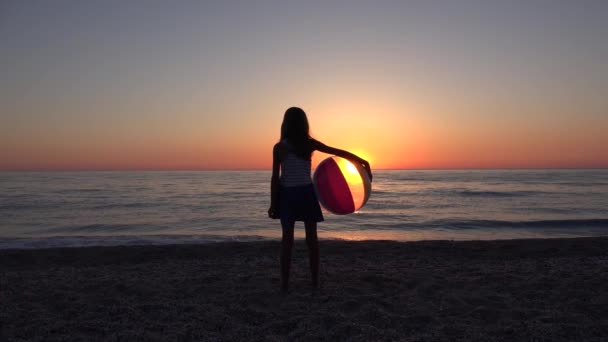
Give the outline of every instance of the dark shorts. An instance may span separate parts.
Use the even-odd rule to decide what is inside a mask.
[[[281,187],[280,194],[280,202],[279,215],[282,224],[292,224],[296,221],[315,222],[325,221],[312,184],[307,185],[292,187]]]

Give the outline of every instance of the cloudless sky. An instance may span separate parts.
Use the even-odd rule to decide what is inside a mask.
[[[289,106],[300,106],[308,113],[313,136],[329,145],[349,150],[368,158],[375,168],[509,168],[532,167],[608,167],[608,1],[177,1],[93,0],[55,1],[0,1],[0,170],[135,169],[270,169],[272,145],[278,140],[282,115]],[[325,156],[317,152],[314,162]]]

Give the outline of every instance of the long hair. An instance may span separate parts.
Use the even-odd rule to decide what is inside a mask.
[[[286,110],[281,127],[281,141],[287,141],[291,146],[296,155],[301,158],[310,158],[312,154],[312,145],[310,140],[309,125],[306,114],[301,108],[296,107],[292,107]]]

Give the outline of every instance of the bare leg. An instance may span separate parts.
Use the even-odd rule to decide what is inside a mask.
[[[280,258],[281,270],[281,289],[284,293],[288,290],[289,278],[292,255],[293,246],[294,242],[294,226],[295,222],[282,222],[282,231],[281,254]]]
[[[309,252],[309,260],[311,272],[312,280],[312,284],[314,288],[319,288],[319,246],[317,232],[317,222],[305,222],[306,237],[306,241]]]

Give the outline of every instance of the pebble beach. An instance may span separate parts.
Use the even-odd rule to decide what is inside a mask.
[[[24,250],[10,249],[0,250],[0,305],[1,341],[185,341],[505,341],[606,341],[608,334],[608,237],[591,238],[478,241],[424,241],[414,242],[321,240],[321,289],[311,289],[306,247],[303,241],[296,241],[290,293],[279,292],[278,241],[230,242],[190,245],[59,248]]]

